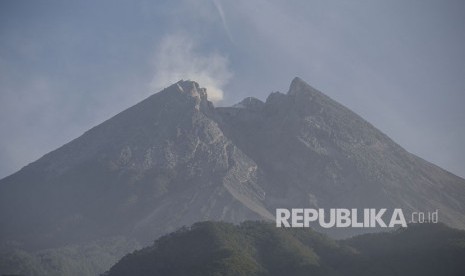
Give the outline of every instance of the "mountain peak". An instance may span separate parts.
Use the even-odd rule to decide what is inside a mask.
[[[182,95],[190,101],[194,102],[195,109],[200,110],[208,110],[213,108],[212,102],[208,101],[208,96],[206,88],[202,88],[197,82],[189,80],[181,80],[177,82],[166,88],[162,92],[169,94],[173,94]]]
[[[176,90],[177,91],[193,97],[194,97],[207,100],[208,96],[207,95],[206,89],[201,87],[200,86],[197,82],[189,80],[181,80],[167,88],[175,88]]]
[[[300,78],[299,77],[295,77],[292,81],[288,92],[287,94],[293,96],[304,93],[318,94],[322,93],[316,89],[311,86]]]

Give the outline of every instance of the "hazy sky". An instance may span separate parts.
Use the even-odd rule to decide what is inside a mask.
[[[392,138],[409,151],[463,177],[465,173],[465,1],[425,0],[372,1],[311,1],[217,0],[193,1],[41,1],[1,0],[0,5],[0,177],[7,176],[46,153],[81,135],[86,130],[136,103],[165,86],[182,78],[195,80],[207,88],[211,99],[218,105],[230,105],[247,96],[254,96],[263,100],[272,91],[286,92],[293,77],[299,76],[313,86],[353,110]]]

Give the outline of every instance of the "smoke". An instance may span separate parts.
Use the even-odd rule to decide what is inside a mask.
[[[178,34],[165,36],[161,41],[157,48],[154,61],[155,71],[154,77],[151,83],[152,88],[157,91],[174,83],[180,80],[190,80],[198,82],[201,87],[205,87],[209,96],[209,100],[215,103],[221,101],[224,95],[223,88],[231,78],[232,74],[228,67],[229,63],[228,59],[224,56],[217,53],[204,54],[199,52],[194,41],[187,36]]]

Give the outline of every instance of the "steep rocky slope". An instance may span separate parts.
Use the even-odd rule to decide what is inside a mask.
[[[256,99],[248,98],[235,106],[217,109],[223,119],[223,130],[234,142],[241,149],[256,162],[263,176],[260,182],[266,192],[266,204],[269,209],[300,207],[327,208],[402,208],[407,215],[414,211],[431,211],[439,209],[440,219],[454,227],[465,228],[465,180],[446,171],[406,151],[383,133],[351,111],[310,86],[297,77],[293,81],[287,94],[277,92],[270,95],[264,103]]]

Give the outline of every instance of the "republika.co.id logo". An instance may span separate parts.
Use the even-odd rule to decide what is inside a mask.
[[[324,209],[300,208],[287,209],[279,207],[276,211],[276,227],[294,227],[298,228],[305,227],[309,227],[315,223],[324,228],[350,228],[374,228],[379,227],[384,228],[407,227],[408,223],[438,223],[438,210],[430,212],[412,212],[409,221],[406,220],[403,210],[400,208],[396,208],[389,212],[387,208],[378,209],[372,208],[358,209],[332,208],[328,211]]]

